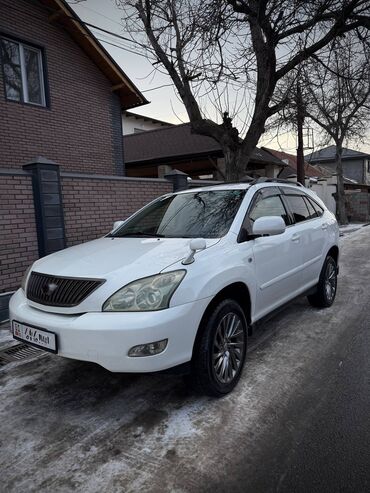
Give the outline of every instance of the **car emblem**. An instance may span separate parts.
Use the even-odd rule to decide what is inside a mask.
[[[42,293],[47,296],[51,296],[58,287],[58,285],[54,283],[50,283],[43,285],[41,289],[42,289]]]

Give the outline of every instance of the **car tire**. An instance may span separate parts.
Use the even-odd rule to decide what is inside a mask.
[[[319,281],[316,288],[316,292],[313,294],[308,296],[308,300],[311,305],[315,307],[322,308],[330,307],[333,303],[335,299],[337,287],[337,266],[336,262],[333,257],[327,256],[321,271]]]
[[[240,379],[245,360],[247,345],[247,323],[243,310],[237,302],[231,299],[225,299],[215,306],[203,322],[200,328],[200,335],[194,349],[191,372],[189,382],[200,393],[216,397],[221,397],[232,391]]]

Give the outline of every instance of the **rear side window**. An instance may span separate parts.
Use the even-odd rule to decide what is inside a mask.
[[[305,196],[304,199],[308,209],[309,213],[309,219],[312,219],[318,217],[318,214],[313,205],[313,204],[307,196]]]
[[[289,195],[285,197],[287,201],[292,212],[295,222],[298,223],[310,219],[310,214],[307,206],[303,196],[301,195]]]
[[[324,211],[324,209],[313,200],[309,197],[307,197],[308,201],[310,202],[312,206],[315,210],[317,215],[317,217],[321,217],[323,215]]]
[[[284,206],[280,197],[276,195],[277,196],[270,196],[266,197],[260,196],[261,198],[257,199],[257,201],[253,207],[249,215],[249,219],[253,222],[259,217],[272,216],[278,216],[282,217],[285,222],[285,224],[289,224],[288,216]]]

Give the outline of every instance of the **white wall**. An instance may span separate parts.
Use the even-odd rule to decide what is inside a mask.
[[[336,202],[332,194],[336,192],[336,186],[334,183],[330,183],[330,179],[328,180],[321,180],[316,183],[310,183],[309,188],[317,194],[320,199],[324,202],[326,206],[332,213],[336,214]]]
[[[135,129],[143,131],[154,130],[160,128],[166,128],[162,124],[149,121],[145,121],[144,118],[139,118],[130,116],[129,117],[122,113],[122,123],[123,135],[127,135],[135,133]]]
[[[334,174],[332,177],[316,181],[310,181],[306,177],[305,186],[315,192],[318,196],[332,213],[336,214],[336,202],[333,195],[337,190],[337,178]],[[296,176],[295,178],[290,179],[288,180],[296,182]]]

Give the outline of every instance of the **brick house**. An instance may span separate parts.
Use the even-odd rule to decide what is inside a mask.
[[[8,295],[18,287],[24,271],[38,257],[68,246],[100,236],[110,230],[112,221],[125,218],[145,203],[159,195],[173,190],[171,184],[165,180],[129,179],[125,177],[122,137],[122,111],[148,103],[145,98],[64,0],[14,0],[0,3],[0,225],[2,233],[0,237],[0,322],[6,315]]]
[[[0,156],[0,167],[18,167],[38,155],[44,155],[60,164],[63,169],[100,173],[123,174],[121,111],[147,103],[144,97],[64,1],[58,0],[42,0],[34,2],[16,0],[11,3],[0,3],[0,29],[2,68],[0,72],[0,133],[1,137]]]

